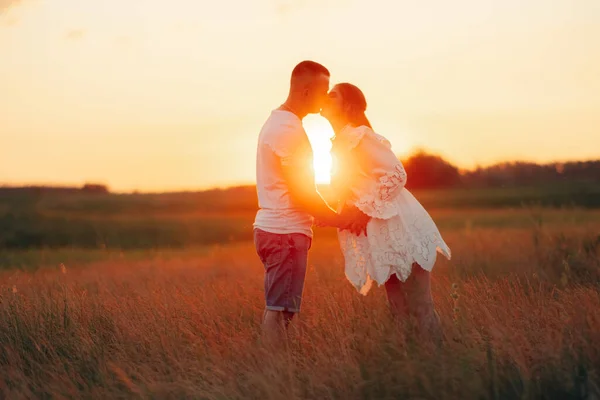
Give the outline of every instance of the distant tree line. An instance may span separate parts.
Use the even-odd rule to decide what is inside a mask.
[[[48,186],[36,185],[15,187],[11,186],[0,186],[0,194],[8,194],[18,192],[23,194],[36,195],[42,195],[47,193],[66,194],[86,193],[89,194],[109,194],[110,191],[107,185],[87,183],[80,187],[68,186]]]
[[[472,170],[462,171],[441,157],[423,151],[419,151],[403,160],[403,163],[408,175],[407,188],[433,188],[468,187],[479,188],[505,186],[512,187],[533,186],[551,184],[588,183],[592,185],[600,185],[600,160],[559,163],[538,164],[529,162],[507,162],[485,167],[479,167]]]
[[[600,160],[541,164],[520,161],[501,163],[485,167],[480,167],[470,170],[461,170],[440,156],[422,151],[418,151],[408,157],[401,160],[408,174],[407,188],[412,189],[476,188],[499,187],[516,187],[574,183],[594,185],[600,185]],[[17,192],[30,195],[41,195],[49,193],[62,194],[78,193],[91,194],[110,194],[109,188],[102,184],[88,183],[80,187],[62,187],[40,186],[14,187],[0,187],[0,194]],[[254,188],[248,187],[209,190],[202,193],[220,203],[227,203],[238,202],[240,197],[244,197],[251,193],[254,197]]]

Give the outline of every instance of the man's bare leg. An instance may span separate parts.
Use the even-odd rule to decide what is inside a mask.
[[[265,310],[263,315],[262,328],[263,334],[267,343],[274,346],[279,347],[284,345],[287,338],[287,329],[294,315],[294,313],[283,311]]]

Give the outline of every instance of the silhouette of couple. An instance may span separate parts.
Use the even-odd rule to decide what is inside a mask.
[[[259,208],[254,225],[254,240],[257,252],[265,268],[264,285],[266,306],[261,327],[268,341],[279,343],[284,339],[286,330],[294,315],[300,312],[313,224],[337,228],[340,246],[344,256],[346,277],[362,295],[366,295],[374,282],[385,287],[391,311],[398,318],[414,317],[421,332],[433,338],[439,338],[441,334],[439,318],[433,304],[430,287],[430,275],[438,251],[450,259],[450,251],[428,213],[405,187],[407,176],[402,164],[395,155],[388,140],[374,131],[366,115],[367,103],[364,95],[358,87],[348,83],[337,84],[330,90],[330,73],[324,66],[312,61],[302,61],[292,71],[288,98],[281,106],[271,112],[259,135],[257,151],[256,171]],[[320,113],[331,125],[335,133],[331,152],[337,163],[336,171],[331,178],[331,185],[336,197],[335,210],[323,200],[316,188],[312,164],[312,149],[301,121],[307,114]]]

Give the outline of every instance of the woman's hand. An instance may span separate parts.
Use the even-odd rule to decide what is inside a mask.
[[[346,205],[342,213],[342,217],[348,222],[346,226],[339,229],[345,230],[349,230],[354,234],[358,236],[362,235],[364,233],[367,237],[367,225],[371,218],[371,217],[365,214],[356,207],[350,205]]]

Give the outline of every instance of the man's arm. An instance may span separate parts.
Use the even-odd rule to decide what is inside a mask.
[[[296,163],[282,163],[284,177],[288,186],[293,201],[304,211],[327,224],[332,226],[339,227],[343,224],[343,220],[325,201],[317,191],[313,174],[310,169]]]
[[[359,237],[363,232],[367,236],[366,227],[371,218],[359,210],[355,207],[346,207],[342,214],[338,214],[330,207],[317,191],[313,174],[305,168],[296,168],[284,166],[284,176],[292,197],[296,204],[304,210],[323,223],[327,226],[339,228],[343,230],[348,229]]]

